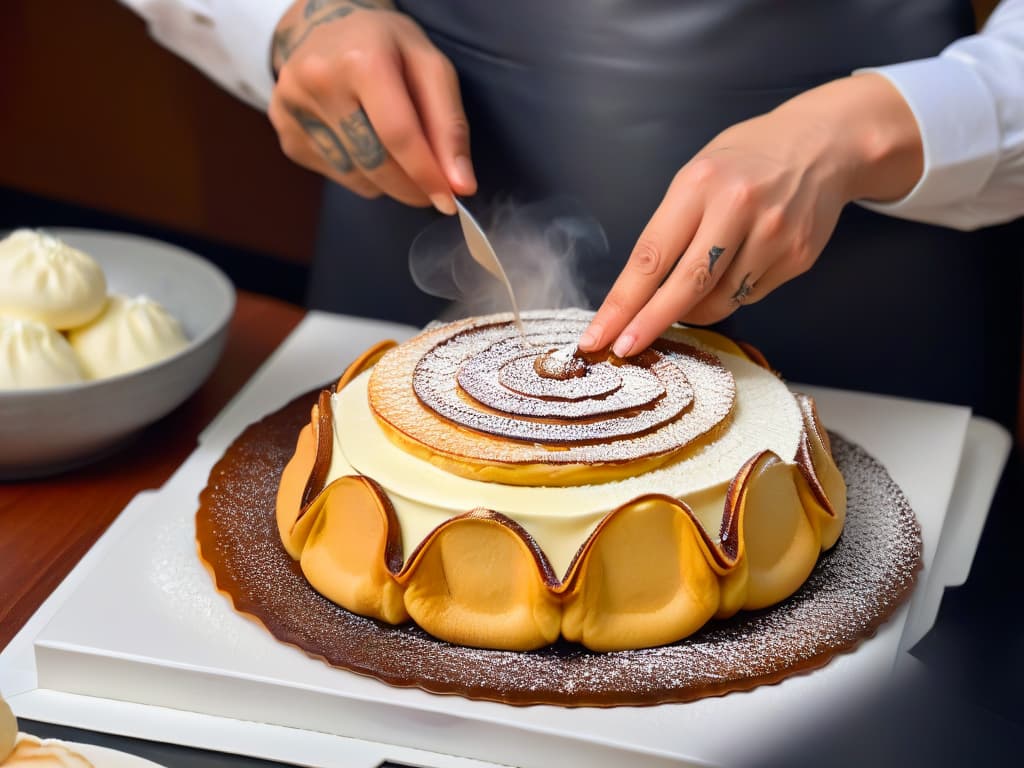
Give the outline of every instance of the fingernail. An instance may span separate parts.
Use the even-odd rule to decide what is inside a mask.
[[[614,344],[613,349],[614,354],[623,358],[627,357],[631,351],[636,341],[636,337],[634,335],[626,333],[619,337]]]
[[[593,350],[597,343],[597,335],[592,331],[588,329],[579,337],[578,346],[584,352]]]
[[[476,182],[471,161],[466,155],[457,155],[454,160],[455,177],[454,181],[463,189],[475,188]]]
[[[456,212],[454,201],[451,196],[436,193],[430,196],[430,200],[436,209],[443,214],[448,215],[454,215]]]

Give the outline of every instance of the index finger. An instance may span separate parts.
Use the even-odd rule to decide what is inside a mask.
[[[375,69],[373,86],[358,89],[358,96],[380,142],[409,179],[427,195],[438,210],[449,215],[456,213],[451,189],[424,133],[424,128],[410,96],[407,85],[400,71],[390,67]]]
[[[670,189],[640,236],[625,266],[593,319],[578,341],[579,350],[589,352],[608,347],[655,294],[665,277],[671,270],[692,239],[700,223],[703,205],[697,195],[685,195],[681,201]]]

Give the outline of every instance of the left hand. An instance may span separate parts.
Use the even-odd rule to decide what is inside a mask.
[[[744,304],[760,301],[777,287],[812,268],[827,242],[846,203],[858,198],[893,200],[908,194],[922,174],[923,152],[915,118],[897,90],[880,75],[868,74],[841,79],[799,95],[769,113],[732,126],[717,136],[677,173],[662,202],[643,231],[627,263],[578,345],[583,352],[611,346],[623,358],[640,352],[676,320],[702,325],[720,321]]]

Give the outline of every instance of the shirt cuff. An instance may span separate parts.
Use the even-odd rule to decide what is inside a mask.
[[[922,177],[908,195],[898,201],[882,203],[858,201],[864,207],[886,214],[899,216],[909,214],[919,209],[945,205],[977,195],[994,171],[999,157],[1000,134],[996,109],[985,83],[971,67],[955,59],[941,56],[882,67],[857,70],[854,74],[872,72],[886,77],[901,93],[915,117],[922,137],[924,164]]]
[[[264,0],[257,2],[250,0],[219,0],[216,6],[216,26],[227,50],[232,51],[237,76],[240,80],[233,89],[246,97],[250,102],[258,102],[265,106],[269,103],[274,84],[271,62],[271,53],[274,31],[278,23],[293,0]]]

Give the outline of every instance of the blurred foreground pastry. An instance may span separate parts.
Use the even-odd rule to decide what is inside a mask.
[[[18,733],[17,722],[8,704],[0,697],[0,765],[4,768],[95,768],[93,763],[60,741],[54,740],[41,740],[33,736]]]
[[[399,346],[382,344],[354,362],[332,392],[322,392],[281,479],[277,497],[277,523],[282,542],[317,592],[353,612],[394,624],[412,620],[435,637],[462,645],[517,650],[539,648],[563,638],[599,651],[657,646],[687,637],[712,619],[768,607],[793,594],[842,533],[847,493],[811,399],[791,393],[757,352],[706,330],[673,328],[636,359],[573,355],[573,345],[590,318],[589,312],[527,312],[525,340],[507,315],[472,318],[432,329]]]
[[[82,382],[85,378],[84,372],[74,351],[63,335],[43,324],[33,321],[0,315],[0,390],[44,388]]]
[[[187,345],[187,340],[178,321],[158,302],[145,296],[132,298],[112,293],[99,315],[89,324],[71,330],[68,335],[70,343],[90,378],[100,378],[119,375],[155,363],[172,355]]]
[[[64,330],[87,323],[98,315],[106,300],[107,288],[105,276],[99,265],[92,257],[54,237],[34,230],[19,229],[0,241],[0,314],[37,321],[57,330]]]

